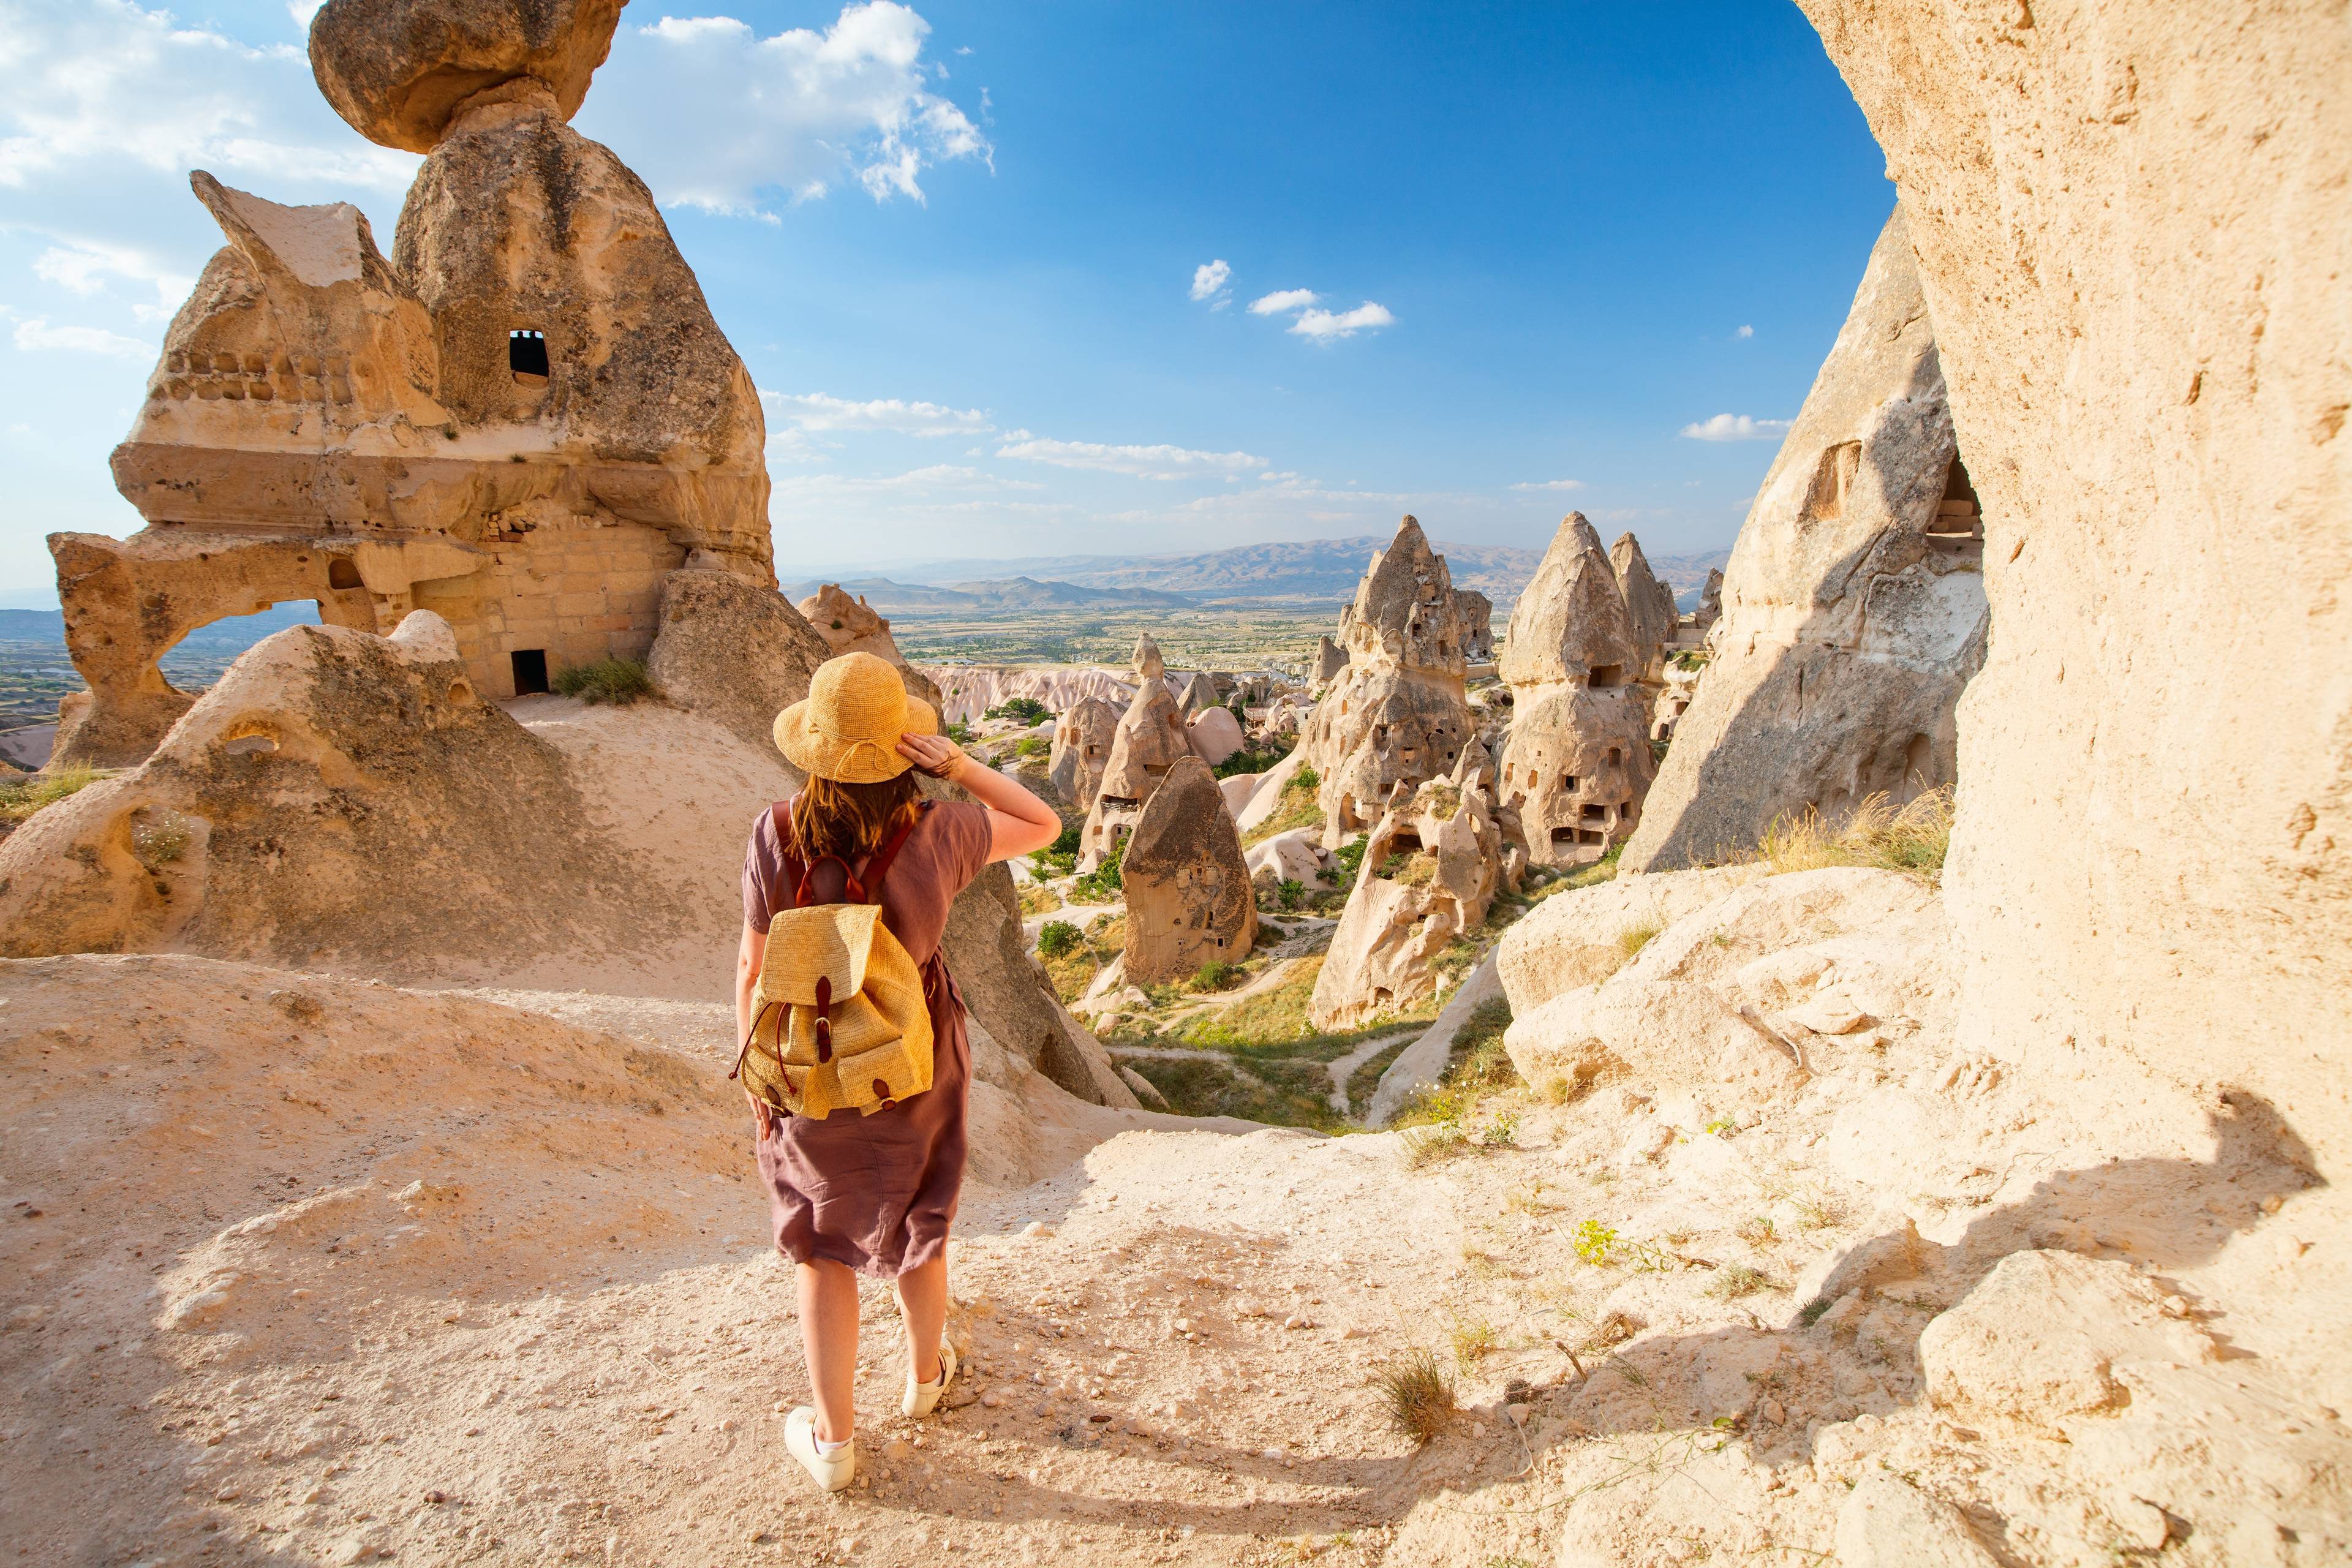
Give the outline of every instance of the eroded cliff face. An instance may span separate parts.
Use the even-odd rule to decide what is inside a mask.
[[[1985,503],[1992,644],[1958,715],[1959,803],[1948,881],[1969,1037],[2135,1113],[2147,1085],[2118,1055],[2208,1100],[2218,1079],[2263,1092],[2332,1167],[2347,1157],[2346,953],[2352,951],[2352,660],[2351,438],[2345,435],[2351,364],[2352,39],[2342,5],[2309,0],[2235,8],[2116,0],[1973,6],[1948,0],[1800,0],[1869,119],[1899,190],[1942,357],[1958,441]]]
[[[1976,495],[1956,447],[1935,336],[1898,209],[1876,243],[1850,311],[1745,521],[1725,578],[1714,661],[1675,727],[1675,739],[1622,863],[1630,870],[1665,869],[1732,858],[1751,850],[1775,820],[1817,812],[1835,824],[1874,794],[1897,804],[1954,781],[1956,705],[1982,658],[1987,617]]]

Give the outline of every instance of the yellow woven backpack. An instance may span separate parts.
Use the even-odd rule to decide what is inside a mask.
[[[863,884],[841,858],[829,855],[799,869],[792,908],[772,914],[762,966],[751,996],[751,1022],[732,1074],[765,1104],[785,1112],[821,1119],[844,1107],[869,1116],[929,1089],[933,1077],[933,1031],[920,969],[880,918],[879,886],[914,824],[900,826],[869,859]],[[814,902],[811,877],[824,858],[842,864],[845,902]],[[788,824],[778,822],[781,842],[790,843]],[[787,876],[797,862],[786,859]]]

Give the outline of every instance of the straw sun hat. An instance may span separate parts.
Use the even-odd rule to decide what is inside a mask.
[[[871,784],[895,779],[914,764],[895,748],[902,733],[938,734],[937,713],[928,702],[908,696],[898,670],[872,653],[852,652],[824,661],[812,678],[809,698],[787,707],[774,721],[773,738],[785,758],[806,773],[839,783]]]

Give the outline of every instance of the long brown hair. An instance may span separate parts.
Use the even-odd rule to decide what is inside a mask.
[[[805,863],[829,854],[852,861],[877,850],[902,822],[911,820],[919,809],[918,773],[911,769],[892,779],[877,783],[841,783],[811,774],[790,814],[792,834],[791,853]]]

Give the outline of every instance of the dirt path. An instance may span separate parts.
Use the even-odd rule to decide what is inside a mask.
[[[1356,1047],[1346,1055],[1328,1063],[1328,1069],[1333,1086],[1329,1098],[1331,1108],[1344,1118],[1353,1114],[1348,1087],[1350,1079],[1357,1068],[1390,1047],[1403,1041],[1418,1038],[1424,1032],[1421,1026],[1373,1037]]]

